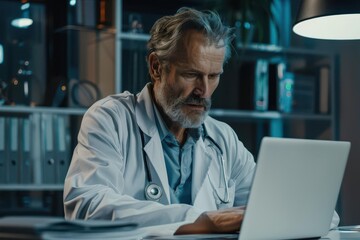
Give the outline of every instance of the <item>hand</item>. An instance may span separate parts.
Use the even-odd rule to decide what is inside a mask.
[[[231,233],[239,231],[244,215],[245,207],[234,207],[230,208],[221,210],[205,212],[200,215],[193,223],[180,226],[175,233],[175,235],[186,234],[196,234],[219,233]]]

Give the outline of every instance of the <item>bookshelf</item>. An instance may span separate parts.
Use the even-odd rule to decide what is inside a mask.
[[[27,106],[0,106],[0,169],[1,173],[0,180],[0,193],[3,197],[0,201],[0,216],[10,214],[63,215],[62,198],[63,183],[76,141],[78,129],[82,116],[86,110],[85,108],[34,107]]]
[[[225,73],[222,80],[214,94],[214,108],[225,110],[220,112],[226,115],[219,114],[213,117],[223,119],[235,128],[241,140],[247,141],[246,146],[256,155],[262,136],[277,136],[281,137],[335,140],[339,138],[338,127],[338,103],[337,56],[324,52],[305,49],[288,47],[289,48],[263,44],[253,44],[247,46],[237,45],[237,53],[225,68]],[[256,70],[256,64],[259,60],[267,62],[269,66],[267,88],[267,97],[268,105],[266,110],[256,110],[255,82],[257,81]],[[288,110],[281,109],[281,91],[287,92],[281,87],[281,83],[287,76],[287,72],[292,78],[291,102],[292,108]],[[274,73],[280,65],[285,65],[286,69],[283,73],[283,79],[279,78],[278,71]],[[228,101],[223,96],[233,96]],[[325,69],[327,74],[322,75],[321,71]],[[244,129],[248,130],[249,128],[253,129],[244,134]],[[323,83],[325,77],[326,84]]]
[[[71,157],[72,151],[76,143],[76,139],[78,128],[74,120],[79,121],[86,110],[81,108],[30,107],[24,106],[1,106],[0,109],[1,144],[0,153],[2,161],[0,166],[2,174],[0,181],[0,190],[8,190],[21,188],[30,190],[38,187],[52,189],[61,189],[60,187],[63,183]]]

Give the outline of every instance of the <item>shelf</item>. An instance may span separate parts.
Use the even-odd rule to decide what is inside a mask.
[[[115,35],[116,31],[115,28],[105,27],[101,28],[97,27],[81,26],[77,25],[68,25],[64,26],[55,30],[55,33],[59,33],[67,31],[78,31],[95,32],[107,33],[110,34]]]
[[[294,113],[290,114],[286,113],[282,113],[275,111],[263,111],[265,112],[257,111],[236,110],[220,109],[212,109],[209,114],[211,117],[225,119],[233,121],[250,120],[294,120],[298,119],[299,120],[306,120],[327,121],[331,121],[331,115],[316,114]]]
[[[288,54],[305,55],[313,55],[332,56],[329,53],[321,51],[315,51],[311,49],[297,48],[292,47],[288,48],[285,48],[277,45],[269,44],[260,44],[255,43],[247,45],[239,44],[237,45],[237,49],[241,49],[250,51],[268,53],[284,53]]]
[[[141,33],[132,33],[130,32],[126,33],[127,32],[121,32],[118,36],[120,40],[129,40],[144,41],[144,42],[149,40],[150,39],[150,35]]]
[[[262,59],[266,59],[272,62],[280,62],[285,60],[294,59],[306,59],[314,61],[319,60],[326,58],[332,58],[333,55],[326,52],[319,51],[315,51],[310,49],[297,48],[289,47],[291,48],[286,48],[279,46],[275,45],[263,44],[258,44],[254,43],[256,44],[251,44],[247,45],[237,44],[236,49],[236,53],[232,55],[239,60],[247,59],[247,60],[251,59],[255,60]]]
[[[250,120],[257,119],[261,120],[292,119],[314,120],[323,121],[331,121],[331,115],[321,114],[293,113],[283,113],[276,111],[259,111],[241,110],[219,109],[211,109],[209,115],[215,118],[223,118],[237,120]],[[66,108],[44,107],[38,107],[16,106],[0,106],[0,113],[17,113],[30,114],[37,113],[67,115],[77,115],[82,116],[88,109],[82,108]]]
[[[30,114],[37,113],[42,114],[40,113],[49,114],[70,115],[82,115],[86,112],[87,108],[66,108],[46,107],[39,107],[19,106],[0,106],[0,114],[3,113],[11,113]]]
[[[329,53],[321,51],[315,51],[311,49],[297,48],[285,48],[277,45],[269,44],[261,44],[253,43],[248,45],[238,44],[235,46],[238,51],[244,50],[242,51],[251,52],[254,54],[270,54],[274,55],[275,54],[295,55],[298,57],[299,55],[304,56],[308,55],[309,56],[332,56]],[[150,35],[145,33],[136,33],[126,32],[122,32],[118,34],[118,39],[123,40],[148,41],[150,39]]]
[[[96,32],[109,34],[114,35],[116,34],[116,29],[112,28],[101,28],[84,26],[72,25],[67,25],[56,30],[55,33],[60,33],[68,31],[75,31],[92,32]],[[119,33],[118,38],[122,40],[131,40],[144,41],[148,41],[150,37],[150,35],[149,34],[139,33],[126,32],[123,32]]]
[[[0,184],[0,191],[13,191],[11,190],[20,191],[24,190],[29,191],[49,191],[56,190],[54,191],[63,190],[63,184]]]
[[[275,62],[277,57],[294,57],[305,56],[317,58],[321,57],[330,56],[330,54],[326,52],[315,51],[310,49],[289,48],[285,48],[277,45],[253,43],[246,45],[240,43],[236,45],[237,54],[234,54],[234,56],[238,55],[241,59],[245,54],[247,59],[253,57],[257,59],[262,58],[273,59]],[[118,35],[115,28],[107,27],[102,28],[96,27],[83,26],[75,25],[67,25],[56,30],[55,33],[59,33],[69,31],[95,32],[109,34],[113,35],[117,35],[118,40],[125,40],[139,42],[146,42],[150,39],[150,35],[146,33],[118,32]]]

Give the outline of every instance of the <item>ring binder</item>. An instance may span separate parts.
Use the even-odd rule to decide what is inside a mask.
[[[7,156],[6,143],[7,141],[6,136],[7,138],[6,131],[6,118],[4,117],[0,117],[0,159],[0,183],[6,183],[7,172],[6,169]]]

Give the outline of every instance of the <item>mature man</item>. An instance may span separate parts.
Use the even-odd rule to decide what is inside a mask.
[[[172,232],[186,233],[230,232],[239,230],[243,215],[243,208],[246,204],[255,166],[252,155],[242,144],[233,130],[227,125],[208,116],[212,94],[218,86],[223,69],[223,65],[230,56],[231,29],[223,25],[218,15],[210,11],[201,12],[188,8],[181,8],[175,15],[163,17],[156,22],[151,30],[151,37],[148,43],[149,52],[147,58],[151,83],[147,84],[139,94],[135,95],[128,92],[107,97],[94,104],[84,116],[78,138],[78,143],[65,181],[64,198],[65,214],[67,218],[124,220],[138,223],[143,226],[170,224]]]

